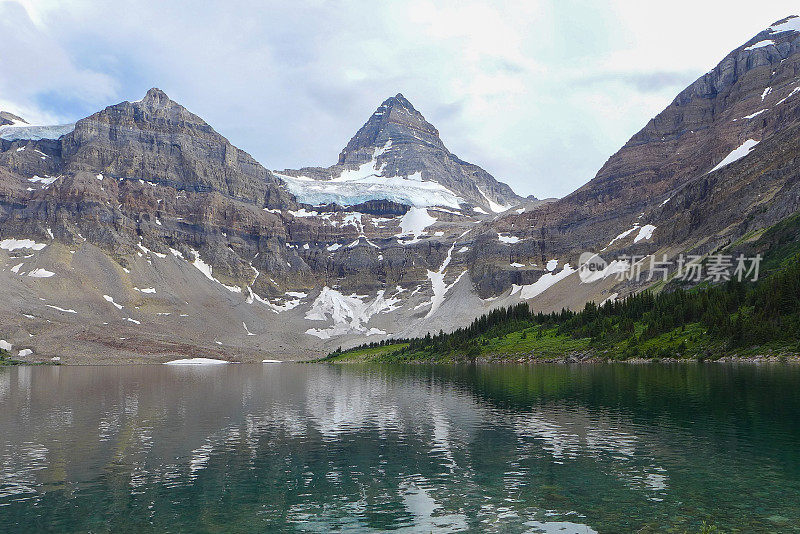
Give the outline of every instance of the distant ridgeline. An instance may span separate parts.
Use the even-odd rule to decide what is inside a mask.
[[[757,282],[731,280],[717,285],[705,282],[690,288],[681,287],[677,280],[616,302],[608,302],[599,307],[591,301],[579,312],[564,310],[550,314],[536,313],[525,303],[495,310],[477,319],[469,326],[450,333],[429,334],[423,338],[383,341],[329,354],[323,361],[372,360],[389,361],[452,361],[476,359],[560,358],[575,354],[599,358],[621,360],[637,358],[712,358],[725,355],[800,354],[800,215],[794,215],[771,228],[754,243],[735,248],[765,254],[763,277]]]

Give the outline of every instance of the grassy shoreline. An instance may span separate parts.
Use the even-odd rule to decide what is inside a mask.
[[[792,351],[751,349],[746,354],[732,353],[724,353],[705,355],[637,357],[623,359],[609,354],[605,351],[588,350],[567,352],[559,354],[525,353],[486,353],[476,357],[468,357],[464,355],[448,355],[439,359],[423,358],[411,358],[399,357],[396,352],[400,345],[389,345],[380,349],[347,351],[304,362],[309,363],[359,364],[364,363],[442,364],[599,364],[614,363],[637,364],[661,363],[779,363],[800,364],[800,353]]]

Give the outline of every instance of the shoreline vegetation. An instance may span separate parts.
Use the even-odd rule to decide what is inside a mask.
[[[704,281],[692,287],[674,279],[618,301],[598,306],[591,302],[578,312],[567,310],[546,314],[533,312],[527,303],[491,311],[464,328],[413,339],[391,339],[333,352],[316,362],[451,363],[461,362],[558,363],[720,361],[757,362],[800,362],[800,215],[794,215],[769,229],[751,243],[735,243],[723,249],[728,255],[734,249],[763,253],[762,274],[757,282],[729,280],[716,285]]]

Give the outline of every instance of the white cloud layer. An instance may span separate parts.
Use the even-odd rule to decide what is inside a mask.
[[[440,131],[446,145],[462,158],[479,164],[523,194],[560,197],[590,180],[606,159],[685,87],[728,53],[774,21],[800,10],[794,1],[772,0],[754,7],[752,2],[728,1],[655,3],[625,0],[593,1],[425,1],[388,2],[315,0],[284,2],[130,0],[126,2],[70,0],[0,0],[0,107],[41,122],[69,122],[117,101],[138,99],[151,85],[160,87],[271,169],[335,163],[338,152],[384,98],[401,91]]]

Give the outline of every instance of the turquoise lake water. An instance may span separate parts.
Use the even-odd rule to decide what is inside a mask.
[[[726,532],[800,532],[800,368],[789,365],[705,364],[474,366],[447,367],[272,364],[198,367],[150,366],[44,367],[0,367],[0,532],[534,532],[559,533],[698,532],[704,520]]]

